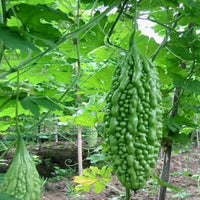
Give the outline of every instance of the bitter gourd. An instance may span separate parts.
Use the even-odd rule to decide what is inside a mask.
[[[1,186],[1,192],[7,193],[14,196],[19,199],[22,200],[40,200],[41,190],[41,180],[37,171],[34,163],[28,151],[27,150],[26,146],[22,137],[20,136],[17,141],[17,146],[13,160],[6,174],[3,182]]]
[[[135,43],[130,49],[123,60],[116,69],[114,75],[110,92],[107,96],[107,108],[105,114],[105,141],[108,148],[108,154],[112,161],[114,169],[121,183],[128,189],[137,190],[143,187],[151,172],[156,163],[160,145],[159,141],[162,135],[162,108],[161,104],[162,100],[158,82],[158,73],[154,70],[152,62],[143,55],[137,48]]]

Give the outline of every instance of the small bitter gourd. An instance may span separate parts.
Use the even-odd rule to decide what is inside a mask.
[[[17,140],[17,147],[14,155],[13,160],[6,174],[2,184],[1,185],[1,192],[7,193],[14,196],[19,199],[22,200],[40,200],[42,185],[40,177],[37,171],[34,163],[28,151],[24,142],[23,138],[20,135]]]
[[[108,154],[112,161],[114,169],[121,183],[127,188],[135,191],[143,187],[150,175],[152,170],[156,163],[160,145],[160,141],[162,134],[162,110],[161,101],[162,103],[161,93],[159,89],[159,84],[158,75],[153,66],[152,62],[143,55],[137,48],[135,43],[130,49],[123,60],[118,66],[115,71],[113,78],[111,89],[106,99],[107,101],[107,108],[105,114],[105,142],[108,149]]]

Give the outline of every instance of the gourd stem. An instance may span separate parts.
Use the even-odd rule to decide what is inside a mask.
[[[126,187],[126,200],[130,200],[131,195],[130,190],[130,189]]]
[[[15,112],[16,117],[15,115],[16,121],[16,130],[18,138],[19,139],[21,135],[20,133],[19,122],[19,98],[20,88],[19,90],[20,85],[19,74],[19,70],[17,70],[17,81],[16,96],[16,114]]]
[[[5,25],[7,24],[6,11],[6,1],[5,0],[1,0],[1,14],[2,12],[1,16],[2,15],[1,19],[1,23]],[[4,42],[2,42],[4,41],[0,42],[0,65],[3,59],[3,55],[4,51],[5,48],[4,47]]]
[[[129,0],[125,0],[123,4],[120,6],[119,7],[119,11],[118,15],[115,20],[109,32],[106,41],[107,39],[108,44],[114,46],[118,48],[123,48],[117,45],[112,42],[111,42],[110,38],[113,33],[114,29],[115,29],[116,25],[118,22],[124,10],[126,5]]]
[[[135,34],[138,27],[137,22],[137,0],[134,0],[134,12],[133,25],[134,23],[133,28],[133,32],[130,39],[130,47],[128,48],[131,48],[134,44],[135,46]]]

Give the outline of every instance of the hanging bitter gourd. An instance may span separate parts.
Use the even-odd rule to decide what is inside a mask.
[[[108,148],[108,154],[112,161],[114,169],[121,183],[128,189],[137,190],[143,187],[151,172],[156,163],[160,145],[159,141],[162,135],[162,125],[161,121],[162,117],[161,95],[158,82],[158,74],[154,69],[152,63],[144,56],[141,53],[134,44],[130,49],[121,63],[116,69],[114,75],[110,92],[107,97],[107,107],[105,115],[105,141]]]
[[[17,146],[15,154],[13,158],[13,160],[6,174],[3,182],[1,185],[1,192],[7,193],[14,196],[19,199],[22,200],[40,200],[40,198],[42,186],[41,180],[37,171],[34,163],[27,149],[23,139],[20,135],[17,141]]]

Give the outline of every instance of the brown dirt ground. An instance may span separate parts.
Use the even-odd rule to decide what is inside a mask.
[[[181,192],[175,192],[170,189],[167,190],[167,200],[180,200],[184,199],[189,200],[200,200],[200,173],[199,169],[200,161],[200,148],[195,147],[191,147],[189,150],[183,151],[177,154],[173,153],[171,163],[171,171],[170,183],[178,187],[184,188]],[[99,194],[95,194],[94,192],[90,192],[81,194],[78,194],[71,192],[70,187],[66,184],[66,180],[56,182],[52,183],[48,183],[45,188],[43,195],[42,200],[72,200],[76,199],[83,200],[121,200],[125,197],[120,197],[119,193],[113,189],[109,187],[104,190]],[[132,194],[131,200],[157,200],[158,186],[154,180],[150,179],[147,183],[144,189],[142,189],[135,194]],[[125,187],[124,189],[114,176],[113,179],[109,184],[122,191],[125,191]],[[162,160],[160,160],[156,166],[156,170],[160,172],[162,164]],[[67,181],[72,185],[74,183]]]

